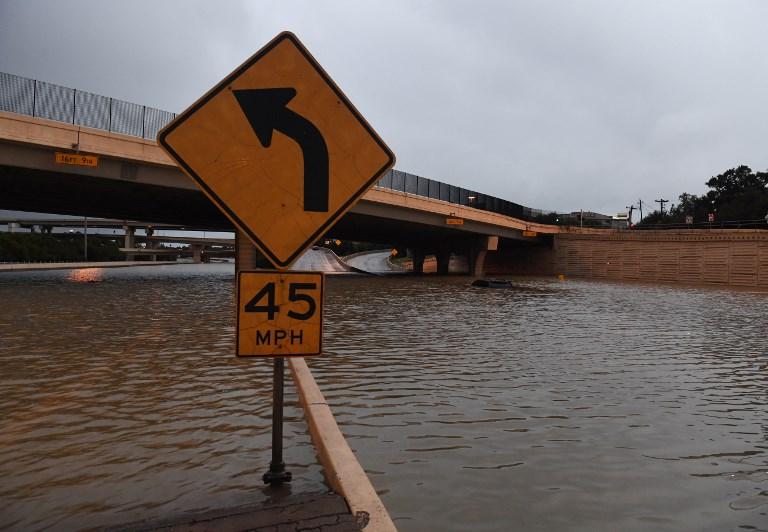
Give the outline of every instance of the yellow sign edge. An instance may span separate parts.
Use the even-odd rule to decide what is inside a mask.
[[[252,242],[278,270],[285,270],[326,231],[354,206],[357,201],[380,179],[382,175],[394,166],[396,159],[394,154],[362,115],[318,62],[301,42],[296,35],[287,30],[280,33],[181,113],[177,117],[158,132],[157,139],[158,144],[201,189],[204,193],[234,225],[247,235]],[[232,81],[268,53],[281,42],[287,39],[291,41],[317,71],[388,157],[387,162],[354,194],[292,254],[284,261],[279,260],[258,237],[229,208],[184,161],[166,141],[166,137],[212,98],[227,87]]]
[[[325,283],[325,276],[323,272],[311,271],[302,271],[269,270],[262,269],[258,270],[241,270],[237,272],[236,315],[236,324],[235,353],[238,358],[267,358],[274,357],[285,358],[315,356],[321,355],[323,350],[324,299]],[[319,303],[320,319],[320,326],[318,348],[318,353],[288,354],[254,355],[240,355],[239,351],[240,339],[240,323],[241,303],[240,299],[242,274],[262,274],[281,275],[304,274],[318,275],[320,278],[320,299]]]

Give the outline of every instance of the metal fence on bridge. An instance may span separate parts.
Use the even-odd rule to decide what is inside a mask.
[[[158,131],[173,119],[176,115],[170,112],[63,86],[0,72],[0,110],[78,125],[152,140],[156,138]]]
[[[506,200],[478,192],[397,170],[391,170],[378,182],[378,186],[407,193],[431,198],[459,205],[467,206],[530,221],[538,221],[554,223],[557,215],[553,212],[534,209]]]
[[[174,113],[55,84],[0,72],[0,110],[123,134],[151,140],[155,140],[159,131],[175,117]],[[529,221],[538,221],[546,223],[556,223],[556,213],[534,209],[489,195],[397,170],[390,170],[377,184],[381,187],[502,214]]]

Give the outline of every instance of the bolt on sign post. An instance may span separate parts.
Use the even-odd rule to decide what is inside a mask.
[[[278,485],[291,479],[282,462],[282,416],[284,357],[318,355],[322,349],[323,275],[318,273],[284,271],[309,247],[320,238],[393,166],[396,157],[294,34],[283,31],[159,132],[157,142],[218,208],[241,230],[279,271],[239,271],[237,283],[237,356],[273,357],[274,365],[272,461],[264,482]]]

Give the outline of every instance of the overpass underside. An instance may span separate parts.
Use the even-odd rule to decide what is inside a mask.
[[[234,231],[233,225],[200,191],[145,183],[102,178],[76,173],[0,165],[0,209],[141,221],[148,223],[164,223],[175,224],[191,230]],[[370,206],[367,213],[348,212],[324,237],[384,244],[414,250],[418,257],[433,254],[439,258],[450,253],[472,257],[478,246],[478,234],[437,225],[442,220],[414,220],[414,216],[404,212],[399,219],[376,213],[376,207]],[[522,241],[501,237],[499,245],[508,248],[530,248],[551,241],[551,237]]]
[[[174,223],[190,229],[202,229],[228,231],[232,230],[231,224],[209,200],[200,192],[143,183],[112,180],[71,173],[64,174],[43,170],[5,166],[0,166],[0,209],[129,220],[139,220],[150,223]]]
[[[152,141],[30,117],[0,113],[0,209],[139,221],[149,224],[172,224],[185,229],[200,230],[233,231],[233,225]],[[439,259],[452,253],[476,259],[508,241],[517,241],[520,247],[551,246],[551,236],[525,238],[522,232],[532,230],[540,234],[560,231],[557,227],[527,222],[498,213],[410,193],[375,186],[325,235],[317,235],[318,239],[329,237],[397,246],[410,249],[417,258],[433,253]],[[55,152],[62,151],[70,153],[79,151],[100,157],[97,166],[87,167],[56,164]],[[449,219],[462,221],[461,225],[448,225]]]

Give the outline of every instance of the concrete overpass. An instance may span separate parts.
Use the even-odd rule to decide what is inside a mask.
[[[76,228],[85,230],[86,221],[88,231],[103,229],[121,229],[120,234],[110,234],[92,233],[90,238],[97,237],[111,238],[124,237],[124,246],[119,249],[126,254],[126,260],[131,261],[138,256],[145,256],[156,262],[158,256],[180,256],[189,253],[196,262],[201,262],[205,256],[234,256],[235,238],[200,237],[179,235],[155,235],[156,230],[184,231],[191,229],[177,224],[151,223],[132,220],[120,220],[99,218],[35,217],[0,217],[0,225],[16,226],[24,228],[39,228],[44,232],[51,232],[58,228]],[[162,243],[186,244],[189,249],[156,247]],[[145,242],[145,247],[138,247],[137,242]],[[145,234],[136,233],[136,229],[143,229]],[[198,232],[203,228],[195,228]]]
[[[71,227],[76,227],[80,228],[84,226],[84,217],[42,217],[38,218],[23,216],[25,217],[5,216],[0,218],[0,225],[4,225],[17,224],[21,227],[29,228],[30,227],[54,227],[58,228]],[[88,218],[87,223],[89,228],[123,229],[126,225],[130,226],[145,227],[151,224],[135,220],[124,220],[97,218]],[[189,228],[175,224],[169,224],[155,223],[150,225],[155,229],[160,230],[185,230]]]
[[[154,140],[17,113],[0,111],[0,209],[40,212],[104,218],[141,220],[155,224],[169,224],[194,229],[232,231],[231,224],[161,150]],[[376,186],[324,236],[361,241],[388,243],[412,249],[417,271],[426,254],[436,254],[440,271],[446,271],[451,252],[468,256],[476,272],[481,271],[485,253],[499,246],[549,246],[553,235],[564,231],[603,232],[597,229],[579,229],[545,224],[504,214],[511,205],[523,213],[521,206],[438,182],[395,171],[381,179],[380,185],[392,186],[399,178],[402,182],[401,190]],[[82,153],[99,156],[98,165],[92,167],[57,164],[55,152]],[[448,225],[447,218],[463,219],[463,225]]]

